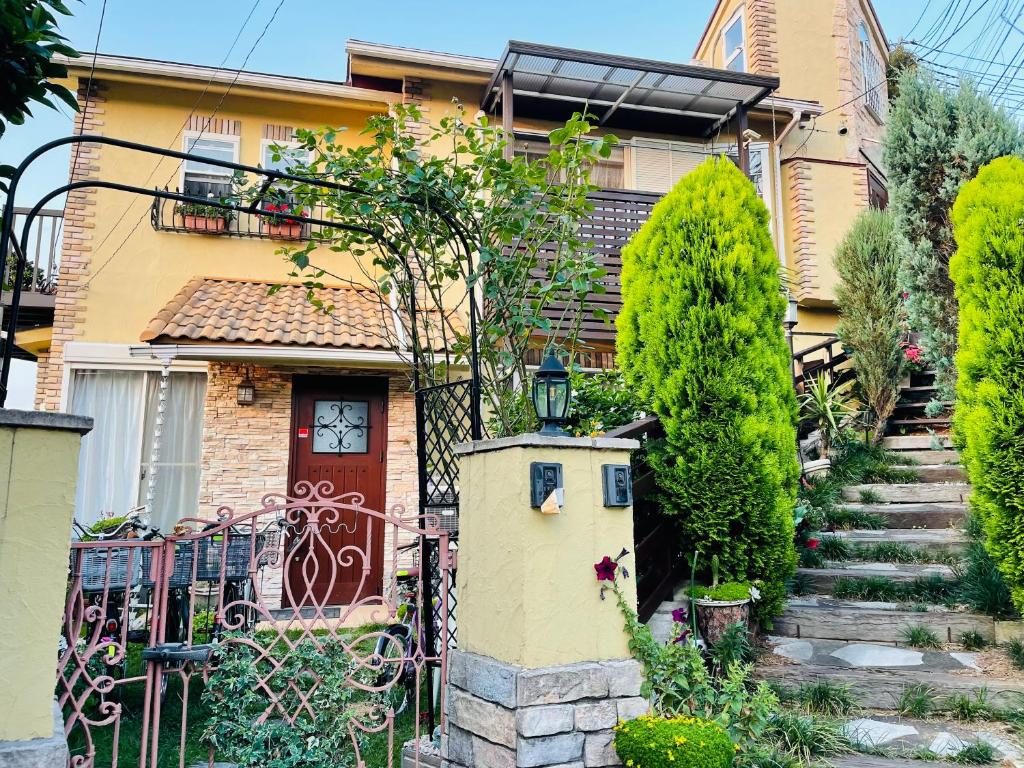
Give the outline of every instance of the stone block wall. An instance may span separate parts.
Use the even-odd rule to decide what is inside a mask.
[[[641,696],[642,668],[635,660],[591,662],[529,670],[471,653],[453,651],[449,654],[448,681],[446,692],[447,732],[442,745],[445,768],[598,768],[621,765],[613,748],[614,727],[620,722],[635,718],[649,711],[649,701]]]

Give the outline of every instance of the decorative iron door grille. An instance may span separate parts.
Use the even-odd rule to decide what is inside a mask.
[[[437,745],[432,712],[443,712],[443,686],[431,684],[431,670],[439,670],[443,681],[448,647],[448,603],[454,560],[447,533],[434,516],[406,515],[399,506],[388,513],[367,509],[359,492],[336,496],[330,483],[297,483],[295,498],[268,494],[259,510],[238,514],[223,507],[214,521],[186,517],[175,530],[188,533],[150,540],[131,539],[74,542],[57,674],[57,698],[63,712],[73,768],[132,766],[162,768],[218,761],[242,762],[236,748],[322,750],[325,765],[365,768],[420,766]],[[334,580],[354,566],[366,574],[349,605],[327,605],[315,584]],[[385,533],[384,583],[370,580],[371,543],[378,529]],[[335,549],[329,545],[338,530],[365,532],[365,541]],[[399,733],[412,738],[404,752]]]

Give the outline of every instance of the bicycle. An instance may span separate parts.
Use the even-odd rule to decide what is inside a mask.
[[[375,658],[380,660],[381,670],[374,685],[382,690],[386,701],[396,716],[401,715],[415,698],[417,689],[417,668],[414,659],[419,648],[425,647],[424,627],[419,615],[419,582],[421,570],[418,566],[399,570],[395,574],[396,584],[402,599],[396,610],[396,622],[387,627],[375,646]],[[430,620],[434,623],[436,636],[437,624],[433,609],[438,604],[435,597],[430,612]],[[398,548],[398,552],[418,549],[420,542]],[[432,693],[436,705],[440,681],[435,678],[435,689]],[[390,667],[401,665],[397,675]]]

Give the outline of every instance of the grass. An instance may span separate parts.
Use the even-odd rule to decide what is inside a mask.
[[[968,745],[954,755],[950,756],[949,760],[953,763],[975,765],[986,765],[995,762],[996,757],[994,748],[988,743],[979,741]]]
[[[177,768],[180,764],[182,731],[184,726],[184,765],[207,764],[209,751],[201,736],[211,711],[208,705],[202,701],[203,684],[201,672],[192,674],[188,691],[187,721],[183,722],[184,689],[181,675],[173,671],[168,676],[167,696],[161,707],[160,727],[157,743],[157,768]],[[141,749],[145,685],[144,681],[126,683],[118,686],[122,711],[117,746],[118,766],[138,766]],[[95,766],[111,766],[114,750],[114,723],[104,726],[92,726],[90,734],[95,752]],[[388,735],[386,731],[368,735],[361,747],[361,752],[367,766],[388,765]],[[411,705],[396,719],[394,729],[394,765],[399,763],[402,744],[415,737],[415,707]],[[85,755],[88,749],[86,732],[77,724],[67,739],[71,756]],[[145,667],[141,659],[141,645],[129,644],[127,674],[132,677],[145,675]],[[103,719],[99,712],[100,696],[94,693],[88,702],[86,714],[93,719]],[[426,688],[424,684],[422,711],[426,710]],[[351,632],[363,634],[368,628],[359,628]],[[152,750],[146,760],[150,766]]]
[[[942,648],[942,643],[939,638],[932,629],[924,625],[912,625],[904,628],[901,633],[904,642],[908,645],[915,648],[932,649],[937,649]]]
[[[960,586],[960,598],[974,611],[998,618],[1007,618],[1016,615],[1016,611],[1012,603],[1009,590],[1001,574],[981,543],[973,542],[967,547],[963,565],[955,570]]]
[[[1009,657],[1011,662],[1016,669],[1024,670],[1024,641],[1018,638],[1013,638],[1006,644],[1005,649]]]
[[[961,555],[946,548],[911,547],[901,542],[877,542],[869,544],[862,544],[854,550],[854,558],[871,562],[902,563],[935,563],[956,566],[962,562]]]
[[[864,504],[876,504],[884,502],[882,496],[872,489],[861,489],[858,494],[860,502]]]
[[[987,689],[983,686],[971,696],[964,694],[955,694],[947,699],[947,709],[954,718],[961,721],[970,721],[982,719],[991,719],[998,714],[989,703]]]
[[[957,586],[954,582],[946,580],[939,574],[919,577],[909,582],[899,582],[883,576],[845,577],[836,578],[833,585],[833,596],[839,599],[845,599],[880,602],[911,602],[937,604],[948,604],[955,602]]]
[[[838,717],[849,713],[855,708],[855,702],[849,686],[824,679],[820,679],[815,682],[802,684],[793,694],[793,698],[808,712],[833,717]]]
[[[773,743],[777,751],[792,756],[805,763],[810,763],[813,759],[832,756],[850,751],[850,744],[837,723],[820,717],[784,710],[774,715],[762,737]]]
[[[915,684],[904,687],[897,703],[897,710],[901,716],[922,719],[926,718],[935,708],[934,696],[930,686],[923,684]]]
[[[883,530],[888,528],[888,521],[884,515],[842,508],[836,508],[828,515],[827,522],[829,526],[836,530]]]
[[[837,561],[845,561],[853,558],[853,549],[848,541],[844,537],[834,536],[821,536],[817,552],[822,556],[828,560]]]
[[[787,582],[787,592],[791,595],[796,597],[812,594],[814,590],[812,580],[807,574],[797,572]]]
[[[961,633],[958,638],[960,644],[966,651],[976,651],[984,649],[987,645],[985,637],[979,632],[975,630],[969,630]]]

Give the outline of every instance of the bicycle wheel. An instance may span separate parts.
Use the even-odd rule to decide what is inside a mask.
[[[382,695],[387,706],[394,711],[396,716],[405,711],[414,695],[415,683],[413,665],[408,661],[411,636],[411,629],[405,625],[399,624],[388,627],[385,631],[386,637],[378,638],[375,653],[381,661],[382,669],[377,678],[376,687],[384,689]]]

